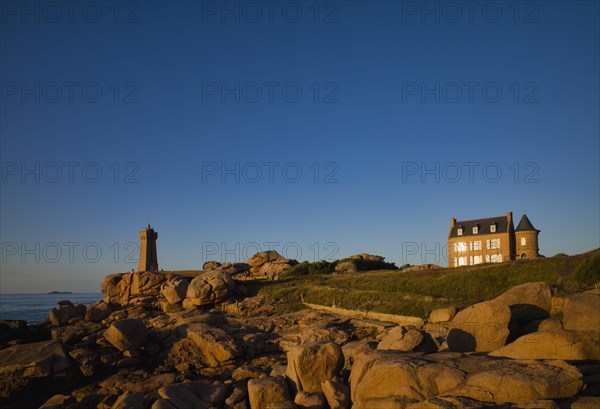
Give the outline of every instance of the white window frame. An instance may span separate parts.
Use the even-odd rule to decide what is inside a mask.
[[[503,261],[502,258],[502,254],[492,254],[490,258],[490,262],[495,263],[500,263]],[[487,257],[486,258],[487,260]]]
[[[520,240],[520,244],[522,247],[526,246],[526,239],[525,237],[521,237]]]
[[[457,230],[457,234],[458,236],[462,236],[463,232],[463,229],[462,228],[458,228]]]
[[[467,248],[467,243],[465,242],[455,242],[454,245],[454,251],[458,253],[461,253],[466,252]]]
[[[500,249],[501,247],[501,243],[499,238],[497,239],[490,239],[486,240],[486,247],[488,250],[493,249]]]
[[[472,229],[473,234],[478,234],[478,226],[474,226]]]
[[[490,231],[491,233],[495,233],[496,231],[496,225],[494,224],[493,223],[490,227]]]

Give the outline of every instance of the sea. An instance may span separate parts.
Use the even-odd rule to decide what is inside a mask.
[[[101,299],[105,296],[100,293],[73,293],[71,294],[0,294],[0,320],[25,320],[30,324],[38,324],[43,322],[48,316],[51,309],[57,306],[57,302],[63,300],[69,300],[75,304],[83,304],[87,306]]]

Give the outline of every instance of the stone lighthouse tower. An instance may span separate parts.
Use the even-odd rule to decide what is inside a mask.
[[[535,228],[524,213],[515,231],[516,245],[516,259],[524,259],[539,258],[538,235],[540,231]]]
[[[140,241],[140,246],[138,267],[138,271],[158,271],[158,266],[156,244],[158,233],[151,228],[149,223],[147,227],[139,233]]]

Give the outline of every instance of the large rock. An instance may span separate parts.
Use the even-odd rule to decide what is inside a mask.
[[[509,405],[496,405],[490,404],[466,397],[458,396],[443,396],[441,397],[432,398],[425,401],[406,404],[405,409],[480,409],[488,407],[492,407],[495,409],[508,409]],[[547,408],[538,407],[535,409],[545,409]],[[520,407],[513,409],[525,409]]]
[[[107,303],[102,300],[88,306],[86,310],[85,319],[89,321],[99,322],[105,319],[110,315],[113,310],[113,306]]]
[[[437,346],[429,334],[415,329],[400,327],[395,327],[388,332],[379,343],[377,349],[384,350],[394,350],[407,352],[410,351],[418,351],[428,353],[437,352]]]
[[[300,409],[325,409],[325,399],[322,393],[311,393],[299,391],[296,395],[294,401]]]
[[[161,285],[166,279],[166,275],[161,273],[145,271],[143,272],[136,272],[121,274],[114,274],[106,276],[101,285],[102,292],[107,295],[107,302],[114,304],[125,305],[129,303],[132,298],[150,296],[158,296],[160,293]]]
[[[260,266],[258,273],[259,275],[272,276],[280,275],[282,273],[291,269],[296,264],[295,261],[287,259],[280,259],[275,261],[266,263]]]
[[[52,324],[56,326],[62,326],[67,324],[71,324],[84,319],[86,314],[86,306],[82,304],[74,305],[69,301],[60,301],[59,304],[59,308],[52,308],[49,315],[49,319]]]
[[[596,409],[600,407],[600,396],[581,396],[583,397],[578,397],[570,400],[568,408],[571,409]]]
[[[411,403],[421,402],[442,396],[460,396],[490,403],[503,403],[542,399],[566,398],[576,395],[583,386],[582,376],[576,368],[560,361],[537,362],[533,361],[516,361],[482,356],[469,356],[456,353],[440,353],[423,356],[393,351],[370,351],[357,356],[349,378],[353,408],[376,408],[403,407]]]
[[[285,380],[281,377],[272,378],[267,377],[259,379],[251,379],[248,383],[248,396],[251,409],[270,409],[274,407],[287,407],[291,409],[294,407],[293,402],[291,402],[287,386]]]
[[[495,350],[505,345],[510,333],[509,324],[511,320],[511,311],[508,305],[504,302],[500,300],[493,300],[473,305],[457,313],[452,322],[452,327],[449,332],[447,341],[449,347],[452,351],[465,352],[470,351],[487,352]]]
[[[549,286],[546,282],[534,282],[532,283],[527,283],[513,287],[496,298],[495,300],[502,301],[510,307],[512,319],[521,322],[529,321],[548,317],[551,307],[551,290]]]
[[[166,280],[166,275],[161,273],[146,271],[140,272],[131,273],[132,278],[131,281],[131,289],[130,296],[133,297],[146,296],[150,295],[157,296],[160,292],[161,283]]]
[[[353,255],[348,258],[353,259],[366,260],[376,262],[383,262],[385,258],[381,256],[376,255],[372,255],[365,253],[358,253],[360,254]]]
[[[106,294],[110,303],[116,304],[120,304],[121,298],[119,287],[119,284],[122,279],[124,275],[123,273],[119,273],[115,274],[111,274],[106,276],[101,284],[101,289],[102,293]]]
[[[128,273],[123,275],[117,285],[118,299],[117,303],[121,305],[125,305],[129,304],[131,296],[132,280],[132,273]],[[110,302],[113,303],[112,299]]]
[[[521,325],[518,330],[517,337],[538,331],[546,331],[550,330],[563,329],[561,321],[557,318],[545,318],[547,319],[542,319],[530,321]]]
[[[250,270],[250,265],[246,263],[235,263],[227,262],[222,265],[220,269],[231,275],[240,274],[238,273],[247,272]]]
[[[364,339],[356,341],[351,341],[343,345],[342,349],[345,360],[345,368],[351,368],[355,357],[360,353],[374,349],[379,345],[375,342],[371,341],[368,339]]]
[[[337,343],[331,342],[325,343],[309,343],[292,348],[288,353],[288,366],[286,372],[286,376],[290,381],[294,393],[301,391],[313,393],[321,393],[321,383],[331,379],[339,374],[344,365],[344,359],[341,347]]]
[[[564,328],[574,330],[587,330],[600,331],[600,296],[593,294],[583,293],[569,296],[565,301],[563,315]]]
[[[203,323],[194,323],[183,326],[178,331],[184,332],[187,337],[194,342],[201,352],[203,362],[208,366],[212,367],[216,367],[233,360],[239,356],[239,350],[234,340],[224,331],[218,328],[212,327]]]
[[[67,407],[76,403],[75,397],[68,395],[58,394],[53,396],[44,403],[37,409],[61,409]]]
[[[28,326],[26,320],[0,320],[0,344],[24,337],[28,334]]]
[[[204,270],[208,270],[217,269],[223,265],[219,262],[215,261],[208,261],[204,263],[202,269]]]
[[[321,388],[328,404],[330,409],[349,409],[350,405],[350,392],[348,387],[338,378],[333,378],[335,379],[325,381],[321,384]]]
[[[187,291],[187,299],[191,301],[194,305],[201,306],[213,304],[224,300],[232,295],[235,287],[235,282],[230,275],[220,270],[210,270],[194,278],[189,284]]]
[[[148,329],[142,320],[134,318],[129,318],[113,322],[109,328],[104,332],[104,337],[108,342],[121,351],[130,350],[136,350],[145,345],[148,339]]]
[[[156,393],[161,400],[167,402],[163,403],[163,407],[176,408],[201,408],[199,409],[222,407],[226,397],[227,387],[222,384],[217,382],[212,384],[201,381],[194,381],[192,382],[178,383],[165,386],[157,390]],[[167,407],[167,403],[171,405]]]
[[[269,277],[275,277],[290,269],[297,264],[297,261],[284,258],[275,250],[272,250],[264,252],[260,252],[251,257],[248,261],[249,270],[252,275],[261,275]]]
[[[189,284],[188,279],[177,277],[163,284],[161,290],[161,294],[165,297],[169,304],[175,304],[183,300],[186,296]]]
[[[39,342],[13,346],[0,351],[0,398],[6,401],[18,398],[34,398],[62,391],[74,385],[78,379],[78,371],[73,365],[63,345],[55,341]]]
[[[536,332],[521,337],[509,344],[497,350],[490,353],[490,356],[500,356],[518,359],[549,359],[572,360],[600,360],[600,333],[593,331],[559,330],[544,331]]]
[[[577,394],[583,387],[582,375],[576,368],[562,361],[547,361],[547,363],[526,361],[522,363],[512,361],[512,364],[518,363],[518,366],[501,364],[496,368],[489,370],[470,374],[464,383],[448,392],[449,395],[470,397],[484,402],[499,403],[516,402],[543,399],[557,399],[571,397]]]
[[[111,407],[111,409],[143,409],[147,406],[144,403],[144,394],[139,392],[131,392],[127,391],[120,395]]]
[[[421,401],[443,393],[459,385],[466,378],[466,373],[454,367],[395,351],[383,351],[379,350],[362,353],[356,356],[349,380],[352,400],[355,406],[358,402],[363,407],[375,406],[377,403],[382,404],[381,400],[406,400]]]
[[[284,259],[277,251],[273,250],[269,250],[269,251],[257,253],[250,258],[247,262],[251,267],[257,267],[262,265],[270,261],[273,261],[279,259]]]
[[[446,308],[436,309],[431,312],[429,318],[429,322],[434,323],[438,323],[451,321],[457,313],[457,307],[448,307]]]
[[[352,273],[356,273],[358,270],[355,262],[353,261],[345,261],[337,264],[335,268],[335,271],[340,272]]]

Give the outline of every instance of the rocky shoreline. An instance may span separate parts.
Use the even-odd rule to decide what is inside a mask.
[[[518,285],[495,299],[459,310],[453,307],[432,311],[428,319],[402,326],[310,309],[295,311],[288,304],[258,296],[249,296],[236,266],[213,263],[192,278],[171,273],[141,272],[108,275],[102,284],[103,299],[87,307],[63,301],[49,313],[48,324],[27,327],[21,320],[1,323],[0,376],[0,405],[7,408],[152,408],[299,409],[508,408],[600,408],[600,293],[595,290],[563,298],[553,297],[548,284],[541,282]],[[256,257],[262,264],[250,267],[269,278],[294,264],[270,259],[269,255]]]

